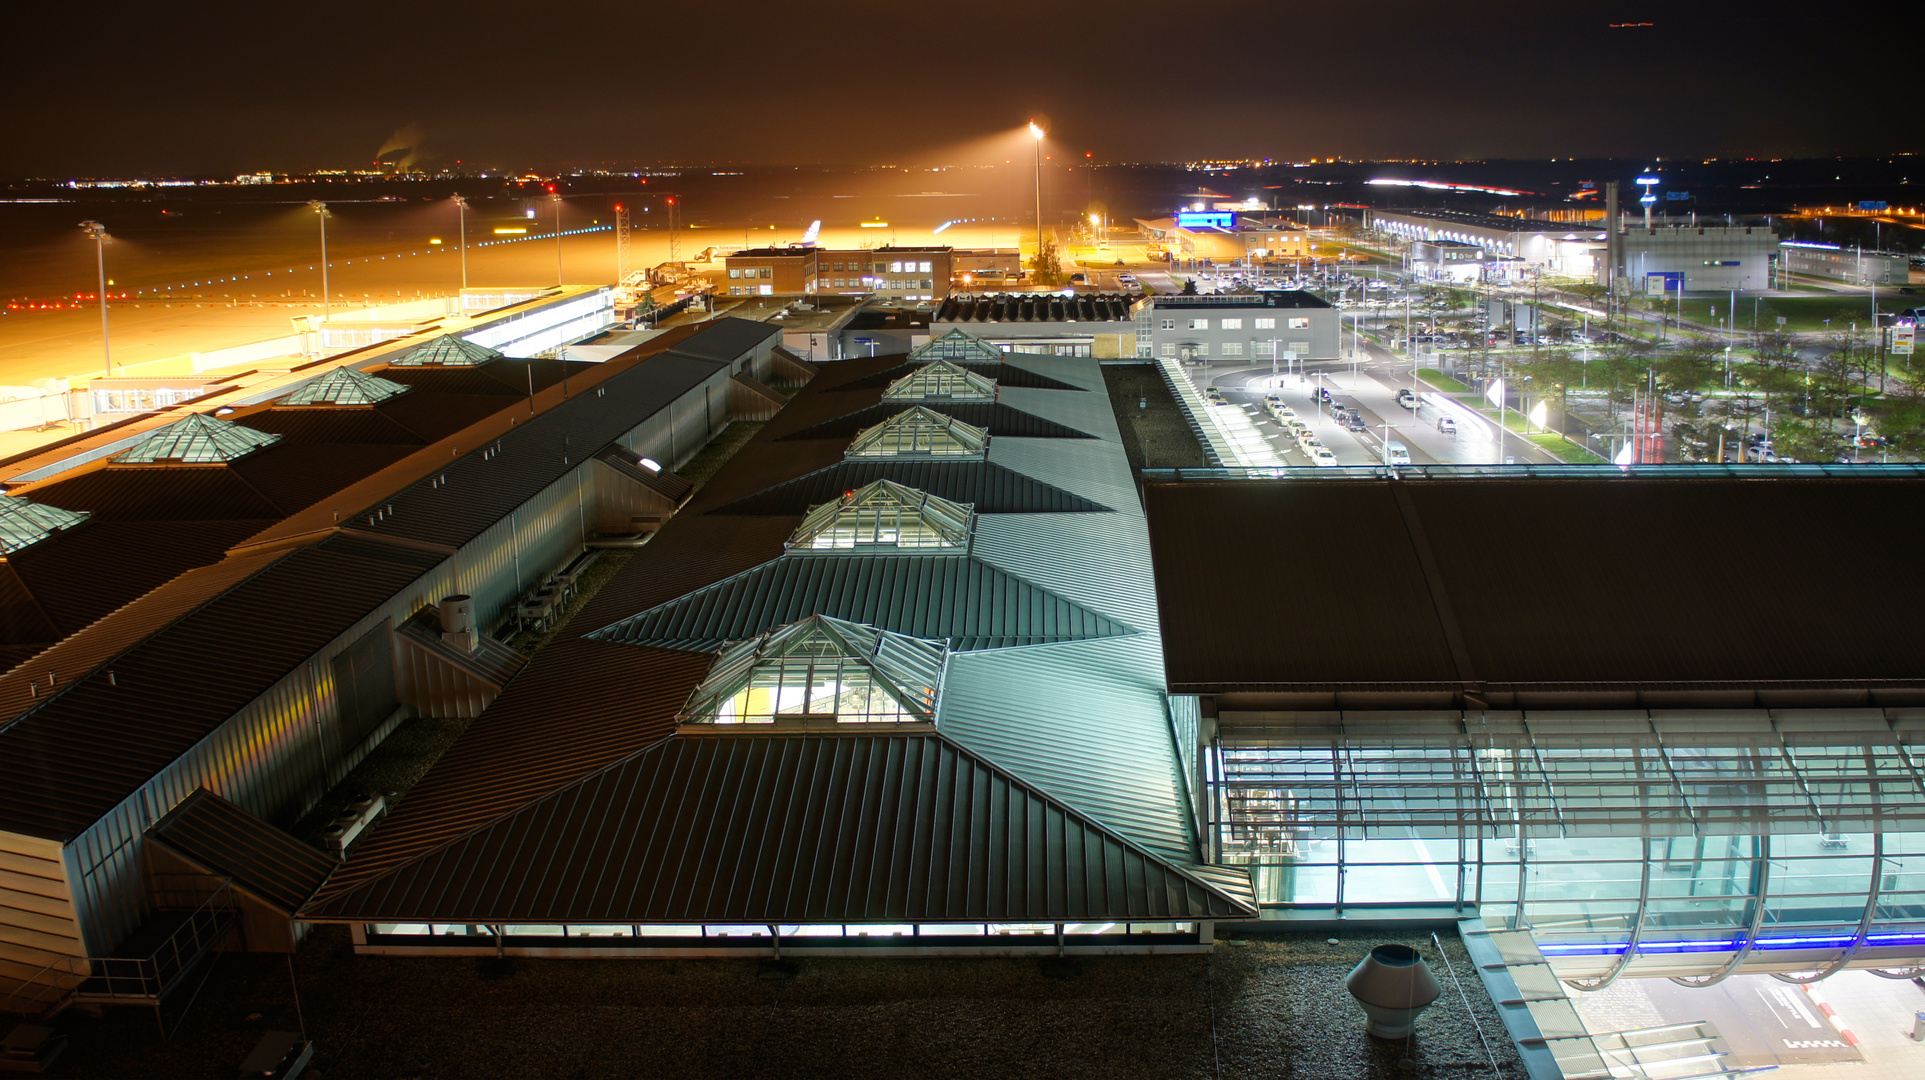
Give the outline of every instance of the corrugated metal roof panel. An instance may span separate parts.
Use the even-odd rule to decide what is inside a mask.
[[[713,652],[727,642],[741,640],[811,615],[823,614],[923,638],[948,638],[956,650],[992,649],[1135,633],[1132,628],[1088,610],[1027,581],[970,556],[866,555],[802,553],[788,555],[590,634],[599,640]]]
[[[675,732],[675,717],[715,659],[710,655],[577,640],[556,642],[540,652],[356,848],[352,858],[329,883],[326,893],[343,891],[514,812],[568,784],[618,762]]]
[[[338,864],[335,860],[206,789],[197,789],[151,828],[149,834],[166,846],[211,871],[233,879],[233,883],[290,915],[309,899]]]
[[[1090,434],[1001,403],[970,402],[929,399],[914,402],[989,431],[992,438],[1012,437],[1075,439],[1092,438]],[[866,428],[889,419],[907,407],[903,402],[891,401],[857,410],[781,437],[785,440],[833,439],[846,442]]]
[[[779,325],[727,316],[698,324],[699,333],[676,345],[673,351],[716,363],[731,363],[747,353],[771,341],[779,342],[783,330]]]
[[[282,513],[227,465],[109,465],[67,475],[22,491],[35,501],[92,513],[97,520],[163,520],[278,519]]]
[[[950,501],[974,504],[977,514],[1093,512],[1105,511],[1109,508],[1034,480],[998,464],[975,459],[882,458],[849,460],[710,511],[717,514],[799,515],[877,480],[887,479]]]
[[[304,444],[349,444],[368,443],[421,444],[424,440],[381,410],[371,407],[332,407],[324,405],[270,408],[233,417],[235,423],[283,436],[283,445]]]
[[[236,557],[176,580],[142,601],[161,598],[137,611],[130,609],[68,639],[0,679],[0,701],[15,719],[0,732],[0,829],[65,841],[81,831],[314,653],[442,560],[436,553],[339,535],[310,547],[263,557]],[[50,690],[45,684],[51,672],[61,680]],[[201,587],[176,589],[193,578]]]
[[[1038,921],[1235,918],[1255,913],[1246,900],[1212,881],[1171,866],[940,736],[903,734],[731,735],[674,737],[387,874],[321,896],[303,912],[312,919],[569,923]]]
[[[60,629],[54,638],[20,639],[51,643],[55,638],[74,633],[138,597],[189,570],[221,561],[228,548],[272,523],[267,520],[165,522],[141,521],[98,521],[8,557],[8,563],[32,592],[40,607]],[[0,641],[16,631],[9,624]]]
[[[714,364],[669,353],[653,356],[557,406],[529,418],[498,440],[499,450],[489,455],[471,451],[453,462],[435,478],[424,479],[380,502],[394,511],[373,524],[356,525],[376,534],[454,547],[466,543],[641,422],[717,374]],[[397,404],[416,395],[394,399]]]

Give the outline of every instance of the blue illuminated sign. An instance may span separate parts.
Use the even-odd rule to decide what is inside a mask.
[[[1860,201],[1857,205],[1859,210],[1864,211],[1884,211],[1888,210],[1889,206],[1887,201]]]
[[[1176,225],[1181,228],[1191,229],[1198,228],[1221,228],[1226,229],[1235,228],[1236,212],[1179,212],[1176,216]]]

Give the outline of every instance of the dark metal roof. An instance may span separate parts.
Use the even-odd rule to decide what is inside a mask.
[[[732,317],[724,317],[698,324],[699,332],[673,347],[672,352],[718,363],[731,363],[764,344],[781,340],[782,329],[779,325]]]
[[[308,548],[256,557],[237,556],[185,576],[41,654],[0,680],[0,829],[64,841],[76,835],[326,644],[441,561],[440,554],[338,534]]]
[[[362,840],[329,887],[343,888],[404,864],[426,852],[515,811],[571,782],[613,765],[676,731],[677,714],[713,663],[712,655],[576,640],[561,640],[540,651],[381,823]]]
[[[1925,482],[1914,478],[1629,478],[1607,468],[1599,478],[1551,478],[1151,484],[1145,487],[1169,684],[1180,692],[1297,694],[1300,707],[1390,708],[1462,704],[1474,707],[1825,706],[1925,703],[1925,577],[1880,573],[1875,582],[1842,579],[1825,567],[1844,537],[1913,536],[1925,529]],[[1226,599],[1221,558],[1226,537],[1236,538],[1236,560],[1277,575],[1298,618],[1282,618],[1276,604]]]
[[[320,443],[326,444],[363,443],[421,444],[424,439],[386,413],[372,406],[354,407],[335,407],[323,405],[272,408],[233,417],[236,423],[283,436],[281,445]]]
[[[290,915],[309,899],[338,864],[336,860],[280,830],[203,787],[192,793],[149,830],[149,835],[206,870],[230,878],[235,885]]]
[[[36,486],[23,492],[36,502],[93,513],[95,520],[183,520],[272,519],[284,516],[279,509],[226,464],[193,465],[109,465],[80,472]]]
[[[678,506],[687,499],[694,489],[693,482],[666,468],[650,469],[640,464],[636,456],[618,444],[603,451],[595,458],[665,499],[674,506]]]
[[[373,475],[421,449],[420,445],[384,443],[352,443],[321,446],[277,446],[232,463],[231,470],[271,501],[282,517],[302,510]]]
[[[823,614],[922,638],[948,638],[952,649],[963,651],[1108,637],[1133,633],[1133,629],[967,555],[860,555],[810,552],[788,555],[587,635],[599,640],[713,652],[727,642],[742,640],[812,615]]]
[[[307,919],[572,923],[1061,921],[1248,917],[1253,906],[1201,876],[1187,874],[940,736],[929,734],[728,735],[671,738],[378,877],[328,890],[302,912]]]
[[[25,636],[41,630],[35,622],[8,619],[0,629],[0,642],[50,644],[59,638],[78,631],[135,598],[189,570],[219,561],[230,547],[272,523],[268,520],[163,522],[139,521],[96,521],[9,556],[5,562],[18,582],[30,591],[37,611],[49,619],[56,632],[50,636]]]
[[[1075,386],[1016,365],[1005,363],[986,363],[968,360],[950,359],[954,363],[995,382],[1000,386],[1039,389],[1080,391],[1084,388]],[[834,384],[827,389],[838,391],[870,389],[880,391],[904,376],[923,366],[925,362],[912,362],[898,365],[881,372]]]
[[[650,357],[522,423],[492,444],[499,449],[489,454],[471,452],[451,461],[446,470],[381,500],[392,512],[372,524],[356,517],[357,528],[402,539],[458,547],[491,526],[586,459],[596,455],[641,421],[717,374],[716,365],[669,352]]]
[[[1092,438],[1096,436],[999,403],[981,402],[959,402],[935,399],[913,402],[987,430],[992,437],[1073,438]],[[834,439],[847,441],[866,428],[882,422],[899,413],[907,406],[902,401],[890,401],[857,410],[781,437],[785,440]]]
[[[878,479],[887,479],[953,502],[973,504],[977,513],[1046,513],[1107,511],[1111,509],[992,462],[974,459],[946,460],[923,458],[887,459],[849,460],[710,511],[719,514],[802,515],[812,507],[833,500]]]
[[[932,318],[933,323],[1127,322],[1133,320],[1131,306],[1140,296],[1124,293],[1066,295],[1048,294],[957,295],[946,299]],[[975,332],[993,333],[992,329],[983,326]]]

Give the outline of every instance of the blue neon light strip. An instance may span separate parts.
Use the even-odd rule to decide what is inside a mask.
[[[1743,945],[1742,936],[1719,940],[1652,942],[1640,942],[1638,951],[1642,954],[1684,953],[1734,951]],[[1753,943],[1753,950],[1821,948],[1846,948],[1854,942],[1854,934],[1760,938]],[[1540,943],[1539,950],[1546,955],[1621,955],[1628,947],[1628,943]],[[1868,947],[1911,946],[1925,944],[1925,934],[1869,934],[1864,941]]]

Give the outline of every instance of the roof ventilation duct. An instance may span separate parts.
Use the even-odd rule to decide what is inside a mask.
[[[1401,1039],[1409,1036],[1418,1014],[1441,995],[1442,988],[1416,949],[1400,944],[1383,944],[1375,947],[1346,978],[1345,985],[1365,1012],[1367,1033],[1378,1038]]]
[[[442,598],[439,604],[439,615],[442,641],[453,647],[468,652],[474,651],[476,646],[472,597],[465,594],[455,594]]]

